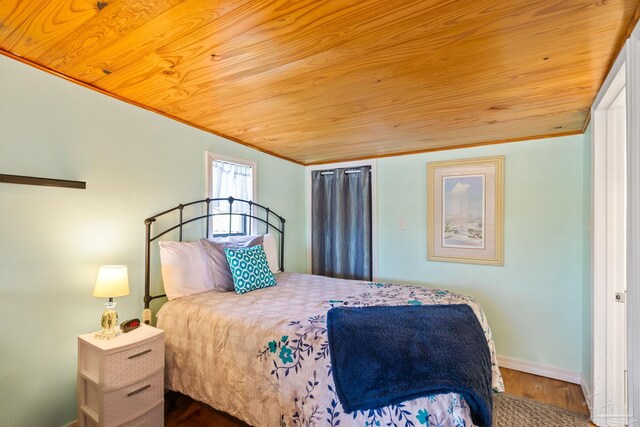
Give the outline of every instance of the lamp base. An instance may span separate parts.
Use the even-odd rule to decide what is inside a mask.
[[[101,317],[101,322],[102,330],[95,333],[95,338],[100,339],[113,339],[118,335],[118,331],[115,329],[118,321],[118,317],[117,313],[114,309],[116,304],[113,300],[113,298],[109,298],[109,301],[105,305],[106,309],[103,313]]]

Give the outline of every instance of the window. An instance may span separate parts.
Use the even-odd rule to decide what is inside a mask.
[[[208,198],[231,198],[250,201],[255,201],[256,185],[256,163],[250,161],[207,153],[207,174]],[[248,205],[244,203],[234,203],[231,207],[231,212],[238,215],[231,215],[231,222],[228,215],[213,216],[211,220],[212,235],[231,235],[248,234],[250,226],[249,219],[240,215],[250,213]],[[228,213],[230,209],[229,203],[225,201],[211,202],[211,213]]]

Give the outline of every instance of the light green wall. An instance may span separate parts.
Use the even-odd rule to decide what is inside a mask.
[[[258,199],[287,219],[286,268],[290,271],[304,271],[304,169],[300,166],[269,156],[91,91],[17,62],[0,57],[0,173],[80,180],[87,182],[87,190],[80,190],[0,184],[0,322],[2,329],[0,344],[0,426],[61,426],[75,419],[76,335],[97,329],[104,301],[90,296],[99,265],[121,263],[130,266],[131,296],[116,299],[121,319],[139,317],[142,308],[144,233],[143,219],[168,207],[205,196],[205,150],[255,160],[258,164]]]
[[[415,283],[455,290],[476,298],[484,307],[493,330],[499,355],[581,372],[582,359],[583,223],[583,168],[583,136],[574,136],[379,159],[377,163],[378,176],[378,223],[379,277],[381,281]],[[427,261],[426,246],[427,202],[426,179],[426,163],[431,161],[488,156],[505,155],[505,265],[501,267]],[[406,229],[400,232],[397,225],[400,218],[406,221]]]
[[[583,269],[582,292],[583,299],[582,310],[583,315],[582,320],[582,376],[585,384],[589,386],[592,384],[592,334],[591,327],[592,315],[591,258],[591,246],[592,200],[592,140],[592,127],[590,123],[583,136],[584,141],[583,172],[583,222],[585,226],[583,232]]]

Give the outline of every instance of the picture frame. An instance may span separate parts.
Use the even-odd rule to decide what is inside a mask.
[[[428,242],[427,260],[436,261],[492,265],[504,265],[504,247],[503,224],[504,202],[504,156],[487,157],[431,162],[427,163],[428,215]]]

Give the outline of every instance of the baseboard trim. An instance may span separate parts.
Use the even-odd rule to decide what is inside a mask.
[[[591,415],[592,411],[592,392],[590,386],[586,381],[584,377],[585,376],[581,376],[581,381],[580,385],[584,396],[585,396],[585,402],[584,402],[587,406]]]
[[[567,369],[559,368],[534,362],[527,361],[503,356],[497,356],[499,366],[541,376],[564,381],[580,385],[582,384],[582,376],[580,372],[572,371]]]
[[[589,417],[591,420],[593,416],[592,405],[592,392],[590,386],[585,379],[581,374],[581,381],[580,385],[585,399],[583,403],[586,404],[587,407],[589,411]]]
[[[62,427],[78,427],[79,424],[77,420],[72,422],[68,424]]]

